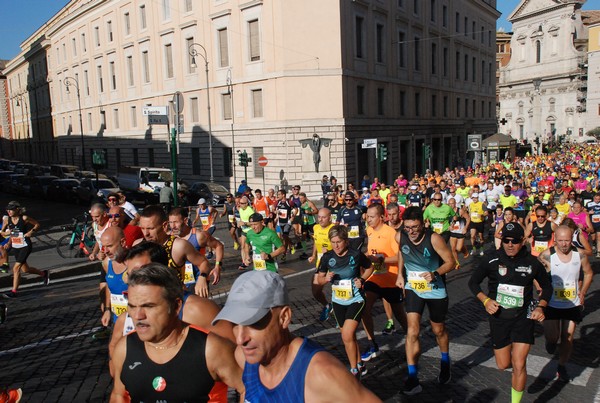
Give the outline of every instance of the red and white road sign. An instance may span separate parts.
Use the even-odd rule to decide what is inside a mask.
[[[260,158],[259,156],[258,162],[259,166],[264,167],[268,165],[268,161],[267,157],[263,156],[261,156]]]

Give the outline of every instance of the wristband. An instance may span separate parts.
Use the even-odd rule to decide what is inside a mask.
[[[105,307],[104,310],[104,312],[111,311],[111,307]]]
[[[486,303],[492,298],[487,297],[489,298],[486,298],[483,302],[483,306],[486,307]]]
[[[222,262],[220,261],[216,261],[215,264],[215,266],[218,266],[222,264]]]
[[[271,254],[267,254],[268,260],[273,260],[273,256],[272,258]]]
[[[206,273],[202,273],[204,272],[200,273],[200,276],[206,278],[208,278],[208,274]]]

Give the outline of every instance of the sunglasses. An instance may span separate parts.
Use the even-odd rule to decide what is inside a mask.
[[[440,198],[434,198],[431,200],[436,201],[442,201],[442,199]]]
[[[120,214],[116,213],[118,214],[107,214],[108,218],[120,218]]]
[[[513,244],[513,245],[521,243],[522,239],[518,240],[517,240],[510,238],[502,238],[502,243],[507,244]]]
[[[350,201],[354,201],[354,199],[343,199],[347,202]]]
[[[119,200],[115,198],[114,198],[109,198],[108,201],[113,202],[115,202]]]

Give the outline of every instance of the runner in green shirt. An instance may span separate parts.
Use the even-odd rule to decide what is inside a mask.
[[[248,265],[252,263],[255,270],[267,270],[277,272],[279,268],[274,258],[285,253],[285,247],[275,231],[265,226],[262,215],[258,213],[254,213],[249,218],[249,224],[251,228],[246,234],[246,241],[244,244],[246,255],[250,257],[245,263]]]
[[[432,195],[432,203],[427,206],[423,214],[424,221],[428,223],[433,232],[440,234],[447,243],[451,234],[449,230],[451,220],[456,214],[452,208],[446,204],[442,202],[443,198],[442,193],[437,192]]]

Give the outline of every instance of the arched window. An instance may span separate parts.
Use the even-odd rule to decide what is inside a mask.
[[[536,41],[536,63],[541,63],[541,43],[538,39],[538,41]]]

